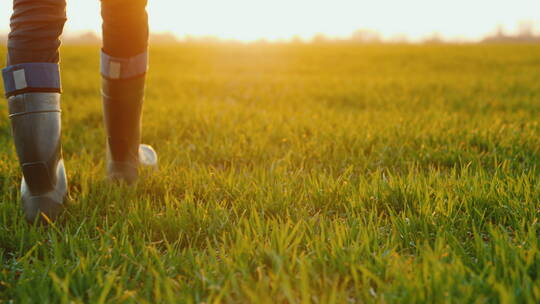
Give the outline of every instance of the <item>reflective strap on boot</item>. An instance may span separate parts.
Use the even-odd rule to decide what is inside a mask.
[[[148,51],[132,57],[124,58],[111,56],[101,51],[101,73],[103,77],[114,80],[119,79],[127,79],[137,77],[142,75],[146,73],[148,68]]]
[[[52,92],[61,93],[61,82],[60,78],[59,65],[55,63],[24,63],[6,67],[2,72],[5,93],[6,97],[29,92]]]

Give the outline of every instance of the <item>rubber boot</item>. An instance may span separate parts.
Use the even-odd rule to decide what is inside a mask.
[[[43,222],[54,221],[62,211],[67,191],[67,182],[61,150],[61,121],[60,98],[61,86],[59,65],[55,63],[39,62],[35,63],[24,63],[11,65],[2,70],[2,75],[6,96],[8,100],[8,109],[15,146],[23,175],[21,186],[22,203],[26,220],[30,222],[39,221]]]
[[[14,141],[23,174],[21,185],[22,204],[26,220],[32,222],[39,220],[47,223],[45,216],[53,222],[63,210],[63,202],[67,192],[67,182],[61,150],[61,126],[60,93],[24,93],[8,97],[9,115],[11,122]]]
[[[147,145],[141,144],[141,120],[145,81],[145,75],[137,77],[128,79],[110,79],[103,76],[102,87],[104,120],[107,136],[107,167],[108,177],[113,180],[125,181],[129,184],[133,184],[138,178],[138,170],[140,165],[157,168],[157,155],[153,148]]]

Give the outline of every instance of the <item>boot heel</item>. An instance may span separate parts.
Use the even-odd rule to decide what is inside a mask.
[[[31,179],[24,176],[21,183],[21,192],[23,209],[24,211],[26,220],[31,223],[37,220],[47,223],[46,217],[53,222],[62,212],[64,208],[63,202],[65,198],[67,190],[67,180],[63,160],[60,160],[57,165],[55,177],[56,183],[52,189],[46,192],[41,192],[37,195],[35,191],[30,190],[29,182]],[[35,176],[39,178],[43,176]]]

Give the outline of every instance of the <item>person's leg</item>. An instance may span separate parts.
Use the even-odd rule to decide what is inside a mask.
[[[33,221],[43,213],[53,221],[62,209],[62,205],[67,189],[66,178],[61,153],[60,135],[61,131],[60,110],[60,93],[61,89],[58,63],[59,59],[58,50],[60,44],[59,39],[66,19],[65,8],[65,0],[14,0],[11,22],[11,31],[8,37],[8,65],[2,72],[5,91],[8,102],[9,113],[15,145],[23,174],[21,193],[26,220]]]
[[[148,19],[146,11],[147,0],[101,0],[103,24],[103,45],[101,61],[102,88],[104,119],[107,134],[108,160],[107,168],[109,177],[116,180],[122,180],[132,183],[138,178],[138,165],[156,165],[157,157],[151,146],[140,145],[142,107],[144,95],[145,79],[148,63]]]
[[[148,26],[148,18],[146,10],[147,0],[101,0],[101,13],[103,20],[102,28],[103,34],[103,51],[108,55],[113,57],[128,58],[147,52],[149,31]]]
[[[66,5],[65,0],[13,0],[13,13],[11,19],[11,31],[8,37],[8,66],[23,63],[45,62],[50,63],[59,63],[59,53],[58,51],[60,44],[59,38],[62,33],[66,17],[65,9]]]

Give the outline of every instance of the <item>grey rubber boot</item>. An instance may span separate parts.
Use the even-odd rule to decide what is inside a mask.
[[[102,89],[104,120],[107,136],[107,171],[109,179],[124,181],[130,184],[134,183],[138,178],[138,170],[140,165],[157,168],[157,155],[153,148],[147,145],[141,144],[141,124],[142,108],[144,96],[145,75],[130,79],[109,79],[104,77],[102,81]]]
[[[22,204],[26,220],[30,222],[38,221],[47,222],[45,216],[53,221],[58,217],[63,208],[63,202],[67,192],[67,182],[61,150],[61,126],[60,93],[24,93],[7,98],[14,142],[23,174],[21,185]]]

